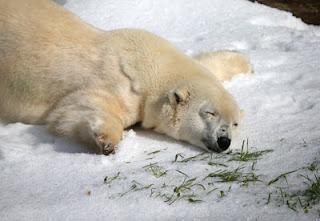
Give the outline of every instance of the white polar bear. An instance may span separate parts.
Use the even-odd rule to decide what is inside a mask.
[[[126,29],[111,31],[104,31],[94,28],[60,6],[48,0],[0,0],[0,118],[6,123],[18,121],[31,124],[45,124],[52,134],[71,138],[77,141],[83,142],[96,149],[100,153],[107,155],[114,152],[114,148],[121,139],[124,129],[138,122],[145,128],[149,128],[177,139],[187,141],[206,150],[220,152],[227,149],[240,124],[241,112],[236,101],[223,87],[219,80],[209,71],[211,67],[205,68],[191,58],[185,55],[167,41],[147,31]],[[223,77],[224,69],[220,64],[219,72]],[[220,56],[213,56],[213,62],[218,61]],[[241,69],[237,72],[249,72]],[[249,61],[244,62],[250,67]],[[242,54],[241,59],[247,58]],[[237,73],[232,73],[228,78]]]

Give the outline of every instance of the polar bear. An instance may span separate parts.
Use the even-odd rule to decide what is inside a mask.
[[[166,40],[147,31],[128,29],[105,31],[92,27],[62,7],[48,0],[0,0],[0,117],[5,123],[20,122],[31,124],[44,124],[50,133],[62,137],[68,137],[87,144],[99,153],[107,155],[114,152],[116,146],[122,138],[123,130],[139,122],[142,126],[167,135],[179,140],[183,140],[208,151],[222,152],[228,148],[239,127],[242,113],[236,101],[224,88],[218,78],[211,73],[212,66],[202,62],[200,58],[193,59],[185,55]],[[215,60],[219,60],[219,56],[207,55]],[[218,71],[223,76],[223,65]],[[234,75],[229,73],[224,80]],[[249,61],[245,60],[246,66],[250,66]],[[237,72],[250,72],[245,69]]]

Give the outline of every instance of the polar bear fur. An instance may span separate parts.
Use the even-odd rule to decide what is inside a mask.
[[[111,31],[104,31],[94,28],[60,6],[48,0],[0,0],[0,118],[4,123],[21,122],[29,124],[45,124],[49,132],[57,136],[70,138],[85,143],[94,148],[100,153],[107,155],[114,152],[114,148],[121,139],[124,129],[140,121],[143,128],[149,128],[179,140],[183,140],[209,151],[220,152],[226,150],[240,125],[241,112],[236,101],[223,87],[219,80],[209,71],[210,67],[205,68],[181,52],[167,41],[151,33],[141,30],[126,29]],[[218,71],[223,76],[223,66]],[[222,79],[231,78],[230,74]]]
[[[243,54],[236,51],[221,50],[221,51],[202,53],[194,57],[195,61],[205,67],[215,75],[220,81],[224,81],[230,79],[236,74],[242,73],[249,74],[253,73],[253,68],[247,56]]]

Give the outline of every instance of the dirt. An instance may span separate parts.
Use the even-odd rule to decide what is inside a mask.
[[[271,7],[290,12],[295,16],[301,18],[306,24],[320,25],[320,0],[248,0],[252,2],[257,2]]]

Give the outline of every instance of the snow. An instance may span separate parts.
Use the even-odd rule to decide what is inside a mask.
[[[286,201],[291,205],[297,201],[288,195],[295,193],[298,197],[308,187],[308,180],[299,175],[314,177],[314,172],[307,168],[313,163],[319,168],[320,94],[320,27],[305,24],[299,19],[286,12],[243,0],[190,0],[162,1],[150,0],[130,1],[66,0],[64,6],[94,26],[107,30],[129,27],[147,29],[169,40],[187,54],[191,56],[203,51],[212,51],[222,49],[237,50],[249,55],[255,69],[254,75],[239,75],[223,84],[235,97],[246,113],[242,126],[241,134],[232,144],[232,149],[240,149],[243,141],[248,139],[250,152],[272,149],[273,152],[265,153],[257,160],[245,162],[229,161],[234,155],[203,153],[200,149],[158,134],[135,127],[128,129],[115,154],[107,157],[92,153],[84,146],[65,139],[55,137],[48,134],[43,126],[26,125],[19,123],[0,126],[0,220],[228,220],[320,220],[319,203],[308,207],[308,214],[299,205],[295,205],[296,212],[289,208]],[[238,171],[259,175],[260,182],[250,182],[247,186],[237,182],[218,183],[219,178],[205,177],[209,174],[221,170],[233,171],[242,166]],[[183,198],[173,201],[177,195],[167,202],[163,194],[171,195],[175,187],[179,187],[185,180],[197,178],[192,184],[199,183],[181,192],[181,196],[193,193],[197,196]],[[294,170],[298,170],[271,184],[267,184],[280,175]],[[201,154],[187,163],[173,161],[179,161]],[[189,198],[203,201],[194,203],[188,201]],[[282,203],[281,190],[286,194]],[[224,164],[228,167],[212,164],[212,163]],[[152,173],[152,169],[156,171],[156,176]],[[161,177],[156,177],[166,171]],[[213,188],[217,189],[208,194]],[[268,204],[269,192],[271,197]],[[301,195],[303,203],[305,197]]]

